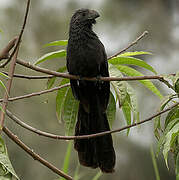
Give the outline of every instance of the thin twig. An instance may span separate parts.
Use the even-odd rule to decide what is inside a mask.
[[[142,39],[142,38],[148,34],[148,31],[144,31],[139,37],[125,48],[121,50],[115,54],[109,57],[108,56],[108,60],[115,57],[124,52],[128,49],[134,45],[138,43],[138,41]]]
[[[11,88],[13,76],[15,69],[16,61],[18,53],[19,48],[17,48],[12,60],[12,61],[10,65],[9,72],[8,77],[9,75],[9,78],[7,82],[7,91],[5,91],[3,99],[2,108],[0,116],[0,126],[1,128],[0,133],[4,125],[5,113],[7,107],[8,101],[9,96]]]
[[[39,76],[34,76],[19,74],[14,74],[13,77],[25,79],[30,79],[28,80],[33,79],[46,79],[54,77],[53,75]],[[6,72],[2,72],[7,75],[9,74]]]
[[[19,35],[18,38],[16,45],[13,51],[6,62],[0,65],[0,68],[4,68],[11,60],[14,55],[20,44],[21,40],[25,27],[27,20],[27,18],[29,10],[30,4],[30,0],[27,0],[27,4],[24,18],[23,24]]]
[[[31,156],[33,157],[33,159],[38,161],[42,164],[50,169],[57,174],[63,177],[68,180],[72,180],[74,179],[70,176],[66,174],[62,171],[53,165],[36,153],[25,144],[15,135],[6,127],[4,125],[3,129],[4,133],[13,141],[25,151]]]
[[[87,135],[77,136],[62,136],[53,134],[39,130],[23,122],[9,111],[7,109],[6,112],[7,114],[9,118],[10,118],[18,124],[24,128],[37,134],[43,136],[50,138],[64,140],[84,139],[92,138],[105,135],[108,134],[119,132],[139,125],[152,120],[154,118],[168,111],[169,111],[175,107],[179,105],[179,103],[175,103],[175,104],[166,109],[155,114],[148,118],[137,123],[134,123],[130,125],[126,126],[122,128],[117,129],[109,131],[107,131],[99,133]]]
[[[71,79],[80,79],[80,77],[78,76],[72,75],[68,73],[62,73],[58,72],[43,68],[36,66],[19,59],[17,59],[17,63],[21,65],[36,71],[39,72],[40,72],[51,75],[58,77],[66,78]],[[159,75],[160,76],[156,75],[153,75],[155,76],[142,76],[126,77],[120,77],[122,78],[116,77],[102,77],[98,78],[96,77],[90,78],[84,77],[83,80],[95,81],[99,80],[106,81],[129,81],[138,80],[155,79],[162,79],[163,77]]]
[[[11,98],[8,99],[8,101],[14,101],[27,98],[40,95],[51,92],[58,90],[62,88],[70,86],[70,84],[68,83],[60,86],[45,90],[38,92],[33,93],[24,95]],[[0,102],[4,101],[2,100],[4,99],[0,99]]]
[[[12,57],[13,59],[10,66],[9,71],[9,75],[8,73],[9,78],[7,84],[7,92],[5,92],[3,100],[4,101],[2,105],[2,109],[0,117],[0,127],[3,128],[4,123],[5,113],[8,102],[8,98],[9,96],[12,83],[13,76],[15,69],[16,62],[19,48],[20,44],[21,38],[23,34],[27,19],[28,12],[30,3],[30,0],[28,0],[27,3],[26,11],[23,24],[21,31],[17,40],[17,42],[15,46],[14,50],[11,54],[8,60],[3,64],[2,65],[1,67],[4,67],[11,59]]]
[[[7,45],[3,50],[2,48],[2,51],[0,53],[0,61],[4,59],[10,58],[9,57],[9,51],[13,48],[17,41],[18,37],[14,37]]]

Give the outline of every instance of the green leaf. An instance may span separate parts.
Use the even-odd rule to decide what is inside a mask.
[[[156,159],[153,149],[153,148],[151,145],[150,152],[152,159],[152,161],[155,173],[156,179],[156,180],[160,180],[160,176],[159,173]]]
[[[47,89],[50,89],[53,85],[55,83],[56,77],[55,76],[53,77],[48,79],[47,84]],[[64,67],[60,67],[57,71],[58,72],[65,72],[67,68],[66,67],[65,65]]]
[[[133,114],[133,123],[138,122],[140,121],[139,116],[139,112],[137,98],[136,94],[133,88],[127,83],[126,82],[127,88],[127,94],[129,95],[130,99],[130,104],[131,110]]]
[[[120,57],[127,56],[127,57],[131,56],[142,55],[152,55],[152,53],[143,51],[136,51],[132,52],[126,52],[119,55],[117,56]]]
[[[179,79],[176,80],[178,81],[176,81],[174,86],[175,92],[179,94]]]
[[[157,116],[154,120],[154,133],[156,138],[159,139],[160,137],[159,131],[157,130],[161,130],[160,120],[161,116],[160,114],[159,116]],[[161,105],[160,103],[160,107],[158,111],[159,112],[161,112],[166,106],[174,97],[173,95],[168,95],[170,96],[165,96],[162,100]]]
[[[65,57],[66,55],[66,50],[58,50],[60,51],[56,51],[48,53],[39,58],[36,62],[35,65],[37,65],[47,60],[52,60],[50,59]]]
[[[175,119],[169,123],[167,127],[165,129],[162,136],[160,137],[158,142],[157,149],[157,156],[159,154],[160,148],[161,150],[166,140],[166,136],[169,131],[178,123],[179,123],[179,118],[178,118],[176,119]]]
[[[107,111],[107,115],[110,126],[112,127],[112,125],[115,119],[116,115],[116,104],[115,99],[112,93],[110,93],[109,106],[108,104]]]
[[[127,94],[126,86],[126,82],[124,81],[112,81],[110,82],[115,92],[116,96],[117,99],[119,103],[119,107],[121,107],[124,102],[125,99]],[[110,76],[119,77],[123,77],[122,73],[113,65],[109,63],[109,70]]]
[[[127,94],[126,98],[122,106],[122,110],[127,124],[128,125],[132,124],[131,123],[131,111],[130,100],[130,96]],[[129,134],[130,128],[128,128],[127,131],[127,136]]]
[[[143,76],[143,74],[136,70],[127,66],[117,65],[115,66],[123,73],[129,76]],[[140,84],[141,83],[151,91],[155,94],[161,99],[163,98],[162,94],[160,92],[151,81],[147,80],[139,80]]]
[[[64,106],[65,99],[67,95],[68,91],[70,87],[65,87],[60,89],[59,89],[57,93],[56,100],[56,114],[57,118],[59,121],[60,123],[61,121],[61,119]],[[70,82],[69,81],[68,79],[63,79],[60,84],[61,85],[63,85]]]
[[[168,167],[168,160],[167,162],[168,157],[168,153],[176,137],[179,136],[179,123],[177,123],[166,135],[166,139],[163,149],[163,155],[166,163],[167,169]]]
[[[0,71],[0,76],[5,76],[3,77],[9,78],[9,76],[1,72]]]
[[[0,86],[4,88],[7,94],[9,94],[6,88],[6,87],[2,81],[0,79]]]
[[[76,120],[78,108],[78,101],[74,99],[71,88],[70,88],[67,93],[64,104],[64,111],[63,118],[65,122],[66,135],[71,135],[73,132]]]
[[[123,64],[135,65],[136,66],[142,67],[154,73],[154,74],[158,74],[157,73],[152,66],[151,66],[144,61],[140,59],[132,57],[123,57],[119,56],[121,57],[115,57],[109,60],[110,63],[114,65]]]
[[[92,180],[97,180],[102,176],[102,172],[100,170],[93,178]]]
[[[13,177],[19,180],[19,179],[14,170],[8,156],[7,149],[3,140],[1,136],[0,139],[0,179],[5,180],[11,180],[12,178]]]
[[[66,46],[68,44],[68,40],[59,40],[55,41],[45,44],[44,47],[53,46]]]
[[[74,180],[79,180],[80,178],[79,172],[80,164],[78,163],[75,170],[74,176]]]
[[[70,158],[72,149],[73,142],[71,141],[69,141],[66,153],[63,165],[63,171],[64,173],[68,173],[69,166],[70,162]],[[65,180],[65,178],[61,177],[60,180]]]
[[[165,121],[165,128],[167,128],[168,124],[175,119],[179,118],[179,107],[177,106],[173,108],[168,114]]]

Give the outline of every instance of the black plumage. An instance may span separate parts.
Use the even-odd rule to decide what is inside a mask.
[[[106,81],[86,81],[81,77],[98,77],[102,76],[107,77],[109,76],[107,58],[104,46],[99,39],[92,29],[92,25],[96,23],[95,19],[100,16],[96,11],[87,9],[78,9],[71,18],[68,43],[67,50],[67,68],[70,74],[80,76],[82,80],[70,80],[70,82],[73,94],[76,99],[79,100],[79,104],[78,117],[75,130],[75,135],[86,135],[110,130],[107,118],[106,111],[108,105],[110,90],[110,83]],[[99,167],[103,172],[113,172],[115,163],[115,152],[113,146],[112,138],[111,134],[89,139],[82,139],[74,141],[74,147],[78,152],[79,160],[82,165],[90,167],[95,168]]]

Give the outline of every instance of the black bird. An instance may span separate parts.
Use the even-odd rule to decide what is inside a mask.
[[[108,105],[110,90],[110,83],[106,81],[89,81],[83,80],[83,77],[98,77],[102,76],[107,77],[109,76],[107,58],[104,46],[103,45],[96,34],[92,31],[92,25],[96,23],[95,19],[99,17],[99,15],[96,11],[87,9],[78,9],[73,15],[71,19],[69,33],[69,37],[67,49],[67,68],[70,74],[79,76],[81,80],[70,80],[70,82],[73,94],[76,99],[79,100],[79,105],[78,116],[75,131],[75,135],[86,135],[110,130],[107,118],[106,111]],[[85,139],[74,140],[74,147],[78,152],[79,161],[82,165],[90,167],[95,168],[99,167],[103,172],[109,173],[114,171],[115,161],[115,152],[113,147],[113,143],[111,134],[110,134],[95,138]]]

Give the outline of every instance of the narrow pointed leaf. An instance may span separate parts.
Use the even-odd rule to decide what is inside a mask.
[[[66,46],[68,44],[68,40],[59,40],[55,41],[45,44],[44,47],[53,46]]]
[[[92,180],[100,180],[98,179],[102,176],[102,172],[100,170],[93,178]]]
[[[3,77],[9,78],[9,76],[1,72],[0,71],[0,76],[5,76]]]
[[[154,169],[156,178],[156,180],[160,180],[160,177],[158,168],[156,159],[153,149],[153,148],[151,145],[150,152],[151,156]]]
[[[15,172],[14,168],[13,168],[8,156],[7,149],[3,139],[2,138],[1,136],[0,139],[0,179],[5,179],[7,178],[12,179],[12,177],[17,179],[19,180],[19,179]]]
[[[177,106],[173,108],[167,115],[165,122],[165,128],[167,128],[169,123],[175,119],[178,119],[179,117],[179,109]]]
[[[168,153],[170,149],[172,144],[177,136],[179,136],[179,123],[178,123],[167,133],[166,138],[166,139],[163,150],[163,155],[166,163],[167,169],[168,167],[168,160],[167,162],[168,157]]]
[[[78,108],[78,101],[74,99],[71,88],[70,88],[67,93],[64,104],[64,109],[63,118],[65,122],[65,129],[66,135],[72,135],[76,121],[77,114]]]
[[[75,170],[74,176],[74,180],[79,180],[80,178],[79,172],[80,166],[80,164],[78,163]]]
[[[56,114],[57,118],[59,121],[60,122],[61,122],[62,112],[63,112],[64,104],[67,93],[70,88],[71,87],[65,87],[60,89],[59,89],[57,93],[56,100]],[[63,79],[60,84],[61,85],[68,83],[69,83],[69,80],[67,79]]]
[[[121,107],[124,101],[127,94],[126,87],[126,82],[124,81],[112,81],[110,82],[111,84],[114,89],[117,99],[119,103],[119,107]],[[109,70],[110,76],[119,77],[123,77],[122,73],[113,65],[109,63]]]
[[[4,88],[8,95],[7,87],[6,89],[6,87],[2,81],[0,79],[0,86]]]
[[[55,75],[54,77],[48,79],[47,84],[47,89],[50,89],[54,84],[56,79]],[[58,72],[65,72],[67,68],[66,67],[65,65],[64,67],[60,67],[57,71]]]
[[[143,76],[143,74],[136,70],[132,68],[127,66],[117,65],[115,66],[123,73],[129,76]],[[152,82],[148,80],[139,80],[140,84],[141,83],[151,91],[155,94],[161,99],[163,98],[162,94],[160,92]]]
[[[130,99],[130,105],[133,116],[133,123],[138,122],[140,121],[139,116],[139,111],[138,107],[137,96],[133,88],[127,83],[126,82],[127,88],[127,94],[129,95]]]
[[[67,148],[67,151],[66,152],[64,161],[63,166],[63,172],[67,174],[68,174],[68,171],[70,163],[70,159],[72,148],[72,143],[73,145],[72,141],[69,141]],[[62,177],[58,180],[64,180],[66,179]]]
[[[132,124],[131,123],[131,113],[130,98],[128,94],[122,106],[122,110],[127,124],[128,125]],[[130,128],[128,128],[127,131],[127,136],[129,134]]]
[[[110,93],[109,105],[108,106],[107,111],[107,115],[110,126],[112,127],[112,125],[115,119],[116,113],[116,104],[115,99],[112,93]]]
[[[161,126],[160,121],[161,115],[157,116],[154,120],[154,133],[156,138],[159,139],[160,137],[159,130],[161,130]],[[161,112],[172,99],[174,98],[173,95],[168,95],[170,96],[165,96],[162,100],[160,107],[158,111],[159,112]]]
[[[35,65],[37,65],[47,60],[52,60],[50,59],[65,57],[66,55],[66,50],[58,50],[60,51],[56,51],[48,53],[39,58],[36,62]]]
[[[168,132],[169,133],[172,128],[178,123],[179,125],[179,118],[178,118],[176,119],[175,119],[169,123],[165,130],[164,131],[162,136],[160,136],[157,146],[157,155],[158,155],[160,151],[163,147],[164,144],[166,140],[166,136]]]
[[[157,73],[152,66],[151,66],[144,61],[140,59],[132,57],[123,57],[119,56],[121,57],[115,57],[109,60],[110,63],[114,65],[123,64],[133,65],[137,66],[142,67],[154,73],[154,74],[158,74]]]
[[[136,51],[132,52],[126,52],[119,55],[118,56],[118,57],[122,57],[126,56],[126,57],[140,55],[152,55],[152,53],[143,51]]]

